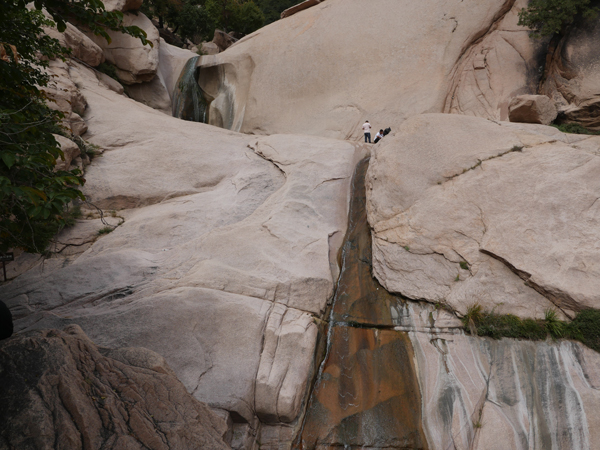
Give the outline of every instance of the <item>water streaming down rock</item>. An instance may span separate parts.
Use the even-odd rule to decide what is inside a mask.
[[[401,448],[427,449],[427,444],[421,422],[421,399],[411,343],[406,332],[394,330],[395,325],[401,325],[405,310],[402,299],[387,293],[371,275],[371,245],[369,228],[366,220],[364,178],[368,164],[367,158],[358,165],[353,182],[353,198],[350,209],[350,219],[346,242],[342,250],[342,269],[331,311],[327,354],[321,366],[307,410],[303,426],[295,445],[299,449],[323,449],[343,446],[350,449],[367,447],[384,449]]]
[[[205,98],[204,94],[198,83],[197,76],[197,63],[200,56],[189,59],[185,65],[178,79],[173,93],[172,104],[172,116],[185,120],[206,123],[208,122],[208,103]]]
[[[330,314],[326,355],[320,367],[294,448],[304,450],[337,448],[474,450],[539,449],[590,449],[600,442],[600,417],[594,412],[600,408],[600,355],[577,342],[537,342],[508,339],[496,340],[465,335],[455,315],[435,305],[409,301],[390,294],[371,276],[371,237],[366,218],[364,176],[369,160],[364,160],[358,166],[355,174],[348,232],[341,256],[342,269]]]

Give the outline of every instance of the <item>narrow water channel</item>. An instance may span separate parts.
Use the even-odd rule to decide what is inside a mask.
[[[406,314],[402,298],[390,294],[372,277],[371,262],[371,238],[366,216],[365,176],[369,161],[367,157],[357,165],[352,184],[353,195],[350,207],[348,231],[341,255],[342,268],[330,314],[326,357],[320,367],[308,404],[302,427],[293,447],[301,450],[338,448],[353,449],[365,448],[376,449],[426,449],[427,445],[421,421],[421,397],[414,365],[413,348],[407,333],[395,330]]]

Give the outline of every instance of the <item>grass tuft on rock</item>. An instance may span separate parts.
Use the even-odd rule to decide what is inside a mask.
[[[593,135],[600,135],[600,131],[596,131],[590,130],[577,123],[567,123],[565,124],[552,124],[552,126],[556,128],[560,131],[564,133],[578,134]]]
[[[499,314],[494,311],[490,312],[484,311],[481,305],[475,304],[468,308],[462,319],[464,329],[474,335],[489,337],[494,339],[509,338],[531,340],[545,340],[549,336],[554,339],[564,338],[578,341],[600,353],[600,310],[594,309],[581,310],[571,323],[559,320],[557,311],[550,309],[546,310],[544,319],[523,319],[511,314]]]

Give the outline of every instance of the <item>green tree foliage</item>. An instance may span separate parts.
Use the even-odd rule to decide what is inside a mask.
[[[209,15],[214,22],[215,27],[228,32],[235,31],[244,35],[252,33],[264,25],[265,20],[264,15],[258,6],[251,0],[206,0],[205,7]]]
[[[276,21],[280,19],[281,13],[285,10],[301,2],[301,0],[257,0],[259,8],[261,9],[265,17],[265,24],[269,24]]]
[[[40,89],[48,84],[49,77],[43,69],[48,66],[47,59],[66,54],[67,50],[61,47],[58,42],[42,33],[42,27],[55,25],[39,11],[27,9],[24,1],[7,0],[3,3],[0,18],[0,253],[12,248],[22,248],[27,251],[39,253],[44,251],[53,236],[66,222],[65,210],[73,199],[85,199],[78,189],[85,181],[78,170],[70,171],[54,171],[57,158],[61,157],[62,153],[52,134],[60,132],[60,121],[62,114],[51,109],[45,104],[48,100]],[[39,0],[34,3],[37,8],[45,7],[55,20],[60,31],[66,29],[66,20],[76,20],[87,25],[98,34],[108,37],[103,26],[116,30],[121,30],[145,40],[145,33],[137,27],[124,28],[119,24],[123,15],[105,12],[101,2],[97,0],[80,0],[76,2],[65,0]]]
[[[599,8],[596,3],[591,0],[531,0],[528,7],[521,10],[519,14],[519,25],[525,26],[531,29],[534,36],[545,36],[563,33],[566,27],[573,23],[578,14],[586,18],[592,18],[597,16]]]
[[[189,1],[185,1],[182,5],[179,13],[174,20],[175,25],[179,35],[184,39],[188,39],[193,40],[194,37],[198,36],[202,39],[207,40],[211,40],[213,36],[215,27],[213,19],[208,14],[205,8],[198,4],[195,4]]]
[[[146,0],[141,10],[150,17],[158,19],[160,28],[169,27],[183,39],[195,40],[196,37],[207,40],[211,40],[217,27],[226,31],[234,31],[243,35],[249,34],[263,26],[265,21],[264,14],[253,0]]]
[[[175,25],[174,21],[180,14],[183,4],[182,0],[145,0],[142,5],[141,10],[143,13],[149,17],[158,19],[159,25],[160,28],[164,28],[166,22]]]

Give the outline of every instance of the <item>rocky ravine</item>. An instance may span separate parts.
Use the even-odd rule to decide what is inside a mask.
[[[141,346],[163,355],[187,390],[226,419],[230,430],[225,439],[235,448],[288,448],[301,427],[325,313],[339,273],[337,257],[347,226],[350,180],[357,161],[373,149],[367,182],[375,275],[387,289],[414,299],[445,303],[463,314],[474,302],[525,317],[541,315],[551,306],[568,316],[597,303],[598,138],[566,135],[548,127],[501,123],[512,95],[535,92],[541,46],[514,24],[523,1],[421,1],[372,0],[368,8],[359,0],[327,0],[246,37],[221,54],[200,58],[200,84],[214,96],[212,117],[250,135],[170,118],[168,112],[179,71],[193,54],[161,42],[150,27],[156,46],[150,49],[128,40],[114,49],[95,44],[74,28],[69,37],[81,60],[93,67],[104,58],[115,63],[130,96],[156,109],[122,96],[124,86],[78,62],[52,62],[69,128],[105,152],[87,168],[85,195],[106,213],[114,231],[99,237],[100,219],[82,221],[59,236],[58,255],[43,262],[24,254],[8,270],[14,280],[0,288],[0,297],[11,307],[19,332],[78,324],[99,346],[115,348]],[[391,361],[385,373],[415,381],[406,397],[419,402],[417,445],[432,448],[537,448],[593,448],[600,439],[595,433],[597,354],[576,344],[493,342],[462,335],[455,317],[426,306],[385,304],[379,324],[396,329],[381,334],[377,328],[357,333],[375,343],[391,333],[399,336],[410,363]],[[343,357],[331,366],[342,387],[331,396],[336,414],[367,430],[370,424],[334,402],[349,394]],[[393,127],[395,132],[370,150],[347,138],[359,137],[363,119]],[[370,418],[379,398],[371,378],[366,378],[373,401],[361,417]],[[347,346],[359,360],[364,349],[359,339]],[[127,14],[127,19],[151,27],[144,17]],[[73,164],[84,166],[83,158],[74,156]]]
[[[296,421],[311,370],[318,329],[312,318],[322,315],[338,272],[336,255],[346,229],[349,183],[356,161],[366,152],[361,145],[315,137],[289,136],[252,137],[168,117],[122,96],[99,84],[92,70],[73,63],[68,70],[87,100],[88,139],[107,151],[88,168],[85,192],[93,203],[107,210],[117,209],[126,222],[99,239],[80,255],[52,259],[24,274],[2,289],[2,297],[13,311],[17,329],[58,328],[75,321],[97,343],[105,347],[144,346],[163,355],[189,391],[212,407],[227,412],[233,422],[239,445],[248,449],[258,429],[259,417],[267,428]],[[87,228],[92,237],[98,231]]]

